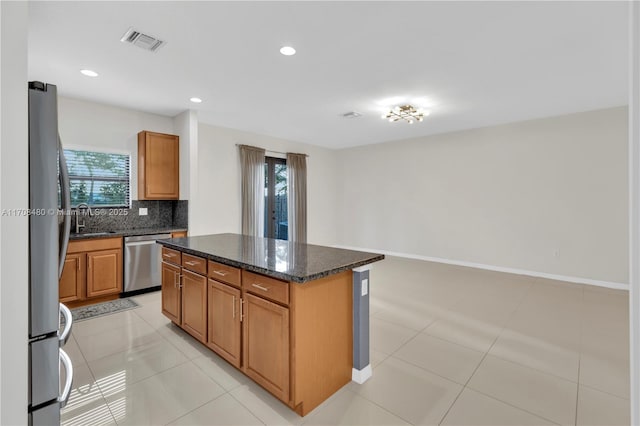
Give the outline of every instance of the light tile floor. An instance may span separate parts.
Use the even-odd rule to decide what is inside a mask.
[[[66,348],[75,365],[74,390],[62,416],[64,425],[262,425],[308,424],[381,425],[425,424],[462,425],[621,425],[629,423],[629,380],[628,297],[625,292],[446,265],[390,257],[374,266],[371,278],[371,357],[374,376],[362,386],[351,382],[303,419],[171,323],[160,312],[160,293],[153,293],[134,298],[142,306],[133,310],[76,323]]]

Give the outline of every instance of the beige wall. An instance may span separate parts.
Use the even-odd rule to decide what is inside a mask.
[[[104,150],[122,153],[127,153],[131,155],[131,200],[137,200],[137,133],[142,130],[146,130],[174,134],[174,126],[172,118],[123,108],[59,96],[58,101],[59,129],[64,148],[78,148]]]
[[[627,283],[627,108],[615,108],[336,151],[266,136],[200,123],[188,132],[197,134],[194,155],[182,162],[181,181],[188,175],[191,184],[181,183],[181,199],[190,199],[190,235],[240,231],[240,173],[236,143],[255,145],[273,151],[308,152],[309,243],[333,244],[600,281]],[[60,129],[65,146],[96,147],[132,154],[132,198],[137,199],[137,132],[142,129],[173,133],[198,122],[191,112],[172,118],[62,97],[59,101]]]
[[[240,170],[237,144],[247,144],[261,147],[271,151],[307,153],[309,156],[307,161],[308,173],[308,242],[320,244],[334,244],[336,236],[335,193],[336,184],[335,167],[335,151],[276,138],[208,125],[200,123],[198,131],[198,179],[199,185],[197,194],[192,193],[192,197],[197,197],[198,210],[190,223],[190,231],[192,235],[197,235],[226,232],[241,232]]]
[[[374,249],[566,276],[622,283],[628,283],[627,164],[627,109],[622,107],[389,143],[361,147],[339,151],[338,241],[341,245]]]

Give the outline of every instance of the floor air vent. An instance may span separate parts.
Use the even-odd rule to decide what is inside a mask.
[[[122,42],[129,43],[139,47],[146,50],[153,52],[157,51],[160,47],[167,43],[156,38],[142,33],[130,27],[121,39]]]

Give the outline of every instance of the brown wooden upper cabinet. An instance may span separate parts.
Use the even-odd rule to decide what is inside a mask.
[[[179,136],[145,131],[140,131],[138,135],[138,200],[179,200]]]

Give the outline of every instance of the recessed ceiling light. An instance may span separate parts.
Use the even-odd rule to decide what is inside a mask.
[[[280,53],[286,56],[291,56],[295,54],[296,52],[296,51],[293,47],[289,46],[285,46],[280,49]]]
[[[191,97],[190,100],[191,102],[196,103],[201,103],[202,101],[203,100],[197,97]]]
[[[90,77],[97,77],[99,74],[96,72],[92,70],[87,69],[83,69],[79,71],[84,75]]]

